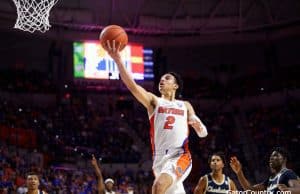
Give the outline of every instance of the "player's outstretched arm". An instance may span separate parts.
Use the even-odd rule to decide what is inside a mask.
[[[119,50],[121,44],[114,41],[112,42],[107,41],[107,48],[105,48],[108,52],[108,53],[115,62],[117,64],[120,74],[122,80],[126,86],[139,102],[144,105],[147,109],[152,105],[155,100],[155,95],[147,91],[136,83],[130,74],[127,70],[121,58]]]
[[[186,101],[185,103],[188,111],[188,124],[192,126],[195,130],[198,136],[201,137],[206,137],[208,134],[206,127],[202,122],[196,115],[194,110],[192,106],[189,102]]]
[[[300,194],[300,179],[298,180],[292,180],[288,181],[288,186],[284,184],[278,184],[278,188],[282,191],[286,191],[289,192],[290,190],[291,194]]]
[[[236,185],[233,180],[230,179],[230,184],[229,182],[230,186],[230,190],[233,191],[237,191]]]
[[[237,157],[233,156],[235,157],[231,157],[230,161],[230,165],[233,171],[234,171],[238,178],[239,182],[243,188],[244,190],[248,190],[257,191],[266,190],[266,187],[261,183],[262,184],[257,184],[252,186],[249,181],[248,181],[244,175],[243,171],[242,170],[242,166],[237,158]]]
[[[194,194],[204,194],[206,189],[207,181],[207,180],[203,175],[199,180],[196,187],[195,186]]]
[[[97,182],[97,184],[98,194],[104,194],[105,192],[105,187],[102,174],[97,162],[97,161],[94,155],[92,155],[92,162],[91,160],[92,166],[93,166],[98,179]]]

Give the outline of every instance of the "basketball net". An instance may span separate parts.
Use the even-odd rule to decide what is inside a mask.
[[[37,30],[43,33],[47,31],[48,31],[51,26],[49,23],[49,17],[51,8],[56,4],[58,0],[13,0],[16,6],[18,15],[14,28],[18,29],[32,33]]]

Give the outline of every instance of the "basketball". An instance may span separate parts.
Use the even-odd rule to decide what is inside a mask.
[[[109,40],[112,46],[112,40],[115,40],[117,44],[118,43],[121,42],[120,51],[124,49],[128,42],[128,37],[124,29],[121,27],[117,25],[108,25],[110,26],[106,26],[102,31],[99,38],[100,40],[100,42],[103,48],[107,48],[106,47],[107,40]]]

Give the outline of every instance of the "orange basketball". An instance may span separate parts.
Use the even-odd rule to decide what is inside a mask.
[[[110,42],[111,47],[112,45],[112,40],[115,40],[117,44],[119,41],[121,44],[120,50],[123,50],[127,44],[128,42],[128,37],[124,29],[121,27],[117,25],[108,25],[110,26],[106,26],[102,31],[99,38],[102,46],[104,49],[106,46],[107,40],[111,41]]]

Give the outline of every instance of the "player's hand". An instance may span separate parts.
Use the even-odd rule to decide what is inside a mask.
[[[284,191],[288,191],[289,190],[287,186],[284,184],[279,184],[277,185],[279,189],[279,190]]]
[[[198,119],[191,118],[188,120],[188,124],[192,126],[192,127],[196,129],[201,128],[201,124],[200,121],[196,120]]]
[[[104,44],[104,49],[105,49],[114,61],[119,60],[121,59],[120,52],[121,43],[119,42],[114,41],[116,40],[109,41],[108,39],[105,45]]]
[[[235,157],[231,157],[230,161],[230,165],[232,169],[236,174],[240,172],[242,168],[242,167],[238,159],[236,158],[238,157],[233,156]]]
[[[98,166],[97,161],[94,155],[92,155],[92,159],[91,162],[93,166],[97,166],[97,164]]]
[[[207,130],[205,126],[201,121],[196,115],[192,115],[190,116],[189,116],[188,120],[188,124],[192,126],[195,130],[197,134],[200,138],[203,138],[207,136],[208,135]]]

